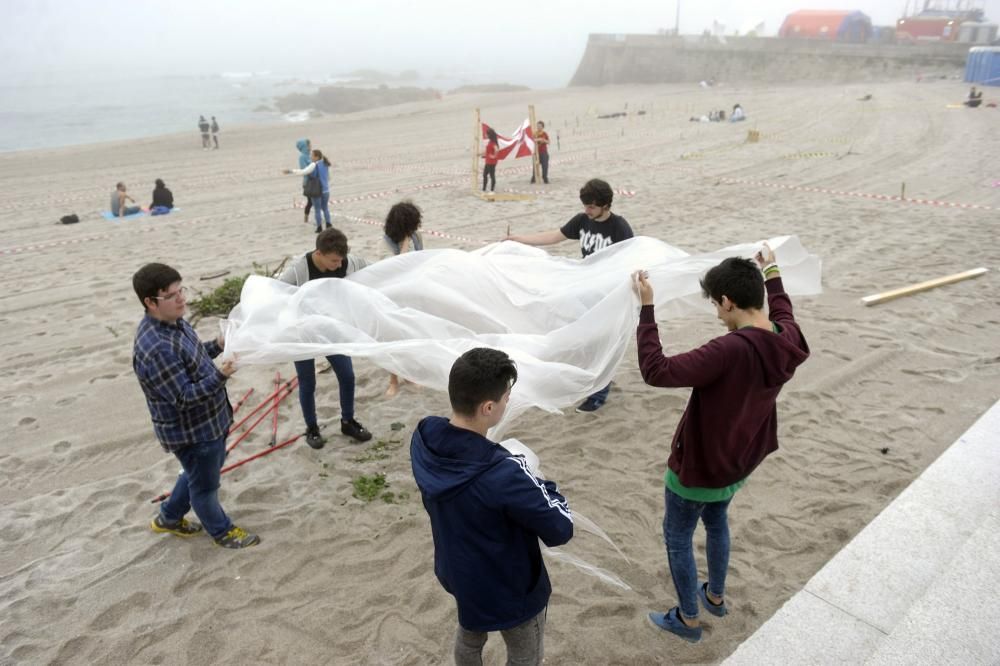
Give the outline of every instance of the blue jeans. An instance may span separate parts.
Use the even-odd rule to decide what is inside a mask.
[[[543,183],[548,183],[548,172],[549,156],[547,152],[545,153],[539,153],[538,156]],[[537,182],[533,173],[531,181],[532,183]]]
[[[170,496],[160,507],[161,520],[168,524],[175,524],[183,518],[188,511],[192,509],[206,530],[214,539],[226,534],[233,525],[222,508],[218,498],[221,470],[226,456],[225,437],[212,441],[196,443],[174,452],[184,470],[178,477]]]
[[[331,223],[331,218],[329,208],[330,193],[326,191],[321,196],[312,198],[311,202],[315,215],[316,224],[318,229],[322,227],[323,220],[328,227]],[[321,221],[321,213],[323,218]]]
[[[671,576],[678,596],[680,609],[686,618],[698,617],[699,610],[697,593],[698,587],[698,575],[693,552],[693,536],[700,517],[704,522],[706,531],[706,554],[708,565],[708,591],[717,596],[723,597],[730,552],[730,540],[727,512],[731,499],[725,501],[704,503],[684,499],[666,488],[665,493],[665,516],[663,522],[663,531]]]
[[[355,377],[351,358],[343,355],[332,355],[327,357],[338,379],[341,414],[341,419],[346,421],[354,418]],[[308,428],[313,428],[317,426],[317,421],[315,403],[315,392],[316,382],[315,363],[313,359],[298,361],[294,363],[299,384],[299,399],[305,422]]]
[[[610,383],[606,386],[588,397],[589,400],[593,400],[598,406],[603,406],[605,403],[609,394],[611,384]]]

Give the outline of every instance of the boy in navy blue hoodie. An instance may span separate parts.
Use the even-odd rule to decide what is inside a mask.
[[[410,449],[413,472],[431,522],[435,553],[435,573],[445,590],[456,598],[459,625],[453,652],[457,666],[482,663],[481,653],[490,631],[500,631],[508,649],[508,663],[541,664],[545,618],[551,588],[538,543],[539,537],[548,547],[565,544],[573,535],[572,516],[564,497],[558,493],[554,483],[534,476],[523,457],[514,455],[485,436],[502,418],[518,373],[514,362],[502,351],[476,347],[456,359],[449,376],[449,396],[453,412],[450,420],[433,416],[422,419],[413,435]]]

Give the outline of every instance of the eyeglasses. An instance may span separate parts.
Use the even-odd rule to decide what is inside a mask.
[[[185,298],[188,292],[187,287],[181,287],[178,291],[168,295],[164,296],[155,296],[154,299],[161,301],[168,300],[172,300],[175,302],[179,302]]]

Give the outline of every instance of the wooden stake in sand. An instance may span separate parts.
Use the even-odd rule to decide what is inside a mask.
[[[538,183],[542,183],[540,163],[538,154],[537,143],[536,148],[532,153],[533,173],[533,182]],[[530,131],[533,137],[536,130],[536,123],[535,110],[533,105],[529,105],[528,108]]]
[[[473,191],[478,191],[479,164],[481,143],[481,129],[480,112],[479,108],[475,108],[474,113],[474,125],[472,149],[472,178],[471,185]]]
[[[862,304],[869,306],[883,303],[901,297],[929,290],[937,287],[954,283],[980,276],[988,272],[987,268],[980,267],[975,269],[927,281],[906,287],[896,289],[865,297],[861,299]]]

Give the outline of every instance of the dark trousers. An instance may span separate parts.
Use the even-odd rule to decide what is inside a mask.
[[[350,420],[354,418],[355,379],[351,357],[342,355],[332,355],[327,357],[337,377],[339,385],[339,394],[342,420]],[[315,428],[317,424],[315,401],[315,392],[316,382],[315,363],[313,359],[298,361],[294,363],[299,383],[299,400],[305,422],[308,428]]]
[[[548,177],[548,172],[549,156],[547,152],[545,153],[539,153],[538,156],[541,169],[542,178],[543,182],[547,184],[549,182]],[[534,173],[533,172],[531,182],[535,183],[536,181]]]
[[[484,166],[482,191],[486,191],[487,178],[489,177],[491,181],[490,191],[494,191],[496,182],[496,164],[488,164]]]

